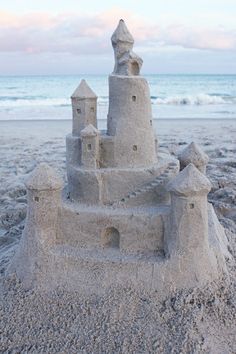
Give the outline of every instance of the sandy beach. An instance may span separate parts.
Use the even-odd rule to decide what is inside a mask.
[[[0,354],[236,354],[236,28],[235,23],[236,1],[158,1],[119,1],[79,2],[75,0],[45,1],[10,0],[0,5],[0,285]]]
[[[203,289],[194,289],[175,292],[163,301],[159,299],[157,292],[147,293],[132,289],[112,288],[104,296],[92,295],[88,299],[78,293],[67,293],[66,288],[47,295],[37,294],[32,290],[25,292],[16,278],[5,278],[5,271],[18,245],[23,230],[26,213],[26,190],[23,182],[38,163],[44,161],[55,167],[65,182],[65,137],[71,128],[71,120],[11,121],[0,121],[0,275],[0,353],[7,353],[164,353],[236,353],[236,269],[235,265],[236,249],[236,120],[159,119],[154,121],[154,126],[159,139],[160,147],[168,149],[172,154],[176,154],[191,141],[196,141],[211,158],[207,168],[207,175],[213,185],[208,199],[214,206],[221,223],[225,227],[230,246],[231,260],[227,260],[230,278],[210,284]],[[104,128],[104,122],[100,122],[100,129]]]

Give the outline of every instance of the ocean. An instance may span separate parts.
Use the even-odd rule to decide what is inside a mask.
[[[86,79],[90,86],[98,96],[98,120],[106,120],[108,105],[108,79],[107,75],[76,75],[72,76],[0,76],[0,120],[40,120],[71,119],[71,108],[70,97],[82,78]],[[236,75],[144,75],[149,83],[153,114],[154,119],[236,119]]]

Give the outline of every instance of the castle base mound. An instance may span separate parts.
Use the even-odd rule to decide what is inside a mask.
[[[25,288],[35,287],[44,292],[51,291],[59,287],[66,288],[70,291],[77,290],[87,294],[96,293],[102,293],[112,286],[130,286],[138,289],[155,290],[159,292],[161,297],[176,289],[200,286],[226,275],[225,257],[230,257],[227,248],[227,239],[211,205],[208,205],[209,223],[209,249],[203,252],[196,258],[190,258],[188,253],[167,255],[165,251],[165,232],[168,228],[170,207],[166,206],[143,208],[122,208],[118,210],[111,207],[102,207],[95,210],[91,207],[82,204],[75,207],[72,203],[64,202],[59,217],[58,230],[56,235],[32,234],[32,229],[26,226],[20,246],[8,271],[9,274],[14,272],[23,283]],[[54,238],[56,242],[49,247],[46,237]],[[37,239],[37,244],[31,241]]]

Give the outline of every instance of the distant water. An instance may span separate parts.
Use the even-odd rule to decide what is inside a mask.
[[[20,120],[24,119],[28,120],[49,119],[71,119],[71,114],[70,97],[82,78],[86,79],[88,83],[98,96],[98,119],[106,119],[108,107],[108,79],[106,75],[94,76],[96,75],[82,75],[80,76],[22,76],[0,77],[0,120]],[[145,75],[150,85],[150,93],[154,118],[214,119],[236,119],[236,75]]]

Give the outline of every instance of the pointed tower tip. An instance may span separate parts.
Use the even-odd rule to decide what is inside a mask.
[[[199,167],[208,163],[209,159],[208,155],[204,153],[204,152],[199,145],[198,145],[194,142],[193,142],[190,144],[180,153],[178,157],[182,165],[186,166],[190,163],[192,163],[197,167]]]
[[[178,195],[186,196],[202,194],[207,194],[211,189],[211,184],[209,180],[196,168],[194,164],[191,163],[186,167],[171,181],[167,184],[167,189],[168,191]]]
[[[100,135],[99,134],[99,130],[91,124],[90,124],[86,126],[80,133],[82,137],[91,136],[89,137],[94,136]]]
[[[41,163],[37,165],[37,166],[31,173],[28,179],[26,180],[25,184],[27,188],[27,189],[36,190],[57,190],[62,188],[63,184],[63,183],[60,177],[59,177],[54,169],[46,163]]]
[[[94,92],[89,86],[86,81],[87,80],[82,79],[79,85],[74,92],[71,97],[72,99],[75,98],[82,98],[80,99],[89,98],[97,98],[96,94]]]
[[[133,44],[134,43],[134,39],[127,27],[124,20],[122,19],[121,18],[118,24],[118,25],[111,38],[112,44],[116,44],[119,42],[124,42]]]

